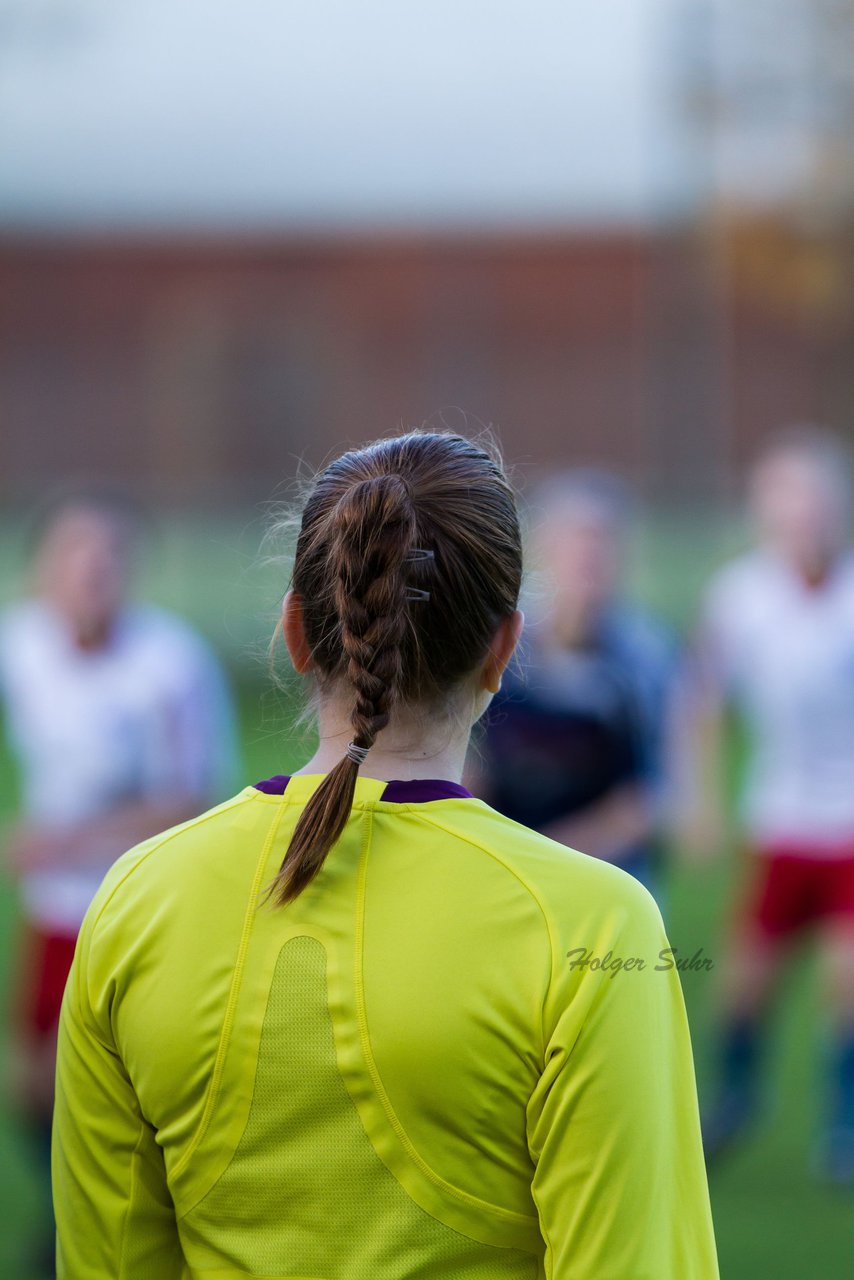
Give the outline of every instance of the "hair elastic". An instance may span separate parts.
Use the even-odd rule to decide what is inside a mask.
[[[363,764],[366,758],[370,748],[367,746],[359,746],[351,741],[348,745],[345,754],[347,758],[359,765]]]

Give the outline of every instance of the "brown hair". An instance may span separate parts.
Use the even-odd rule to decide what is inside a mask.
[[[368,749],[389,721],[395,703],[436,704],[473,673],[486,656],[499,623],[516,609],[522,574],[521,538],[514,496],[497,454],[455,434],[413,432],[379,441],[340,456],[317,477],[305,505],[296,550],[291,586],[301,599],[306,638],[321,687],[345,678],[353,689],[353,743]],[[284,860],[270,891],[280,905],[296,897],[317,874],[350,815],[359,765],[346,754],[314,791],[301,814]]]

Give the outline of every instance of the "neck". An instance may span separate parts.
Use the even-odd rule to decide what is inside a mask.
[[[440,778],[456,782],[461,782],[470,734],[470,730],[460,731],[449,721],[425,736],[423,722],[412,717],[393,720],[379,735],[360,770],[364,776],[385,780],[399,779]],[[348,717],[332,707],[322,707],[319,716],[320,743],[310,761],[294,772],[301,774],[328,773],[340,762],[354,733]]]
[[[85,652],[92,652],[107,648],[110,642],[112,633],[111,628],[107,624],[91,629],[80,629],[74,632],[74,640],[77,648]]]
[[[790,559],[790,565],[794,572],[808,588],[817,589],[823,587],[832,576],[836,566],[836,554],[829,552],[819,552],[809,557],[804,556]]]
[[[58,611],[64,621],[70,643],[75,648],[86,653],[95,652],[108,648],[114,639],[115,620],[111,618],[89,621],[76,618],[69,612],[59,609]]]

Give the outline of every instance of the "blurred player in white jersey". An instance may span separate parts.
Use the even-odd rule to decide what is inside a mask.
[[[705,829],[707,845],[719,841],[722,795],[720,763],[724,710],[728,702],[743,717],[748,733],[748,765],[742,816],[747,848],[746,884],[733,919],[725,983],[719,1094],[704,1123],[707,1155],[713,1159],[748,1128],[758,1113],[762,1029],[790,944],[807,930],[819,940],[833,1023],[833,1040],[820,1162],[823,1175],[839,1183],[854,1181],[854,558],[847,547],[848,478],[845,451],[832,437],[807,427],[781,435],[760,457],[751,477],[751,505],[758,532],[758,547],[720,570],[707,590],[701,630],[697,710],[694,724],[700,821],[695,830]]]
[[[22,790],[21,818],[4,836],[6,860],[19,880],[24,921],[18,960],[18,987],[13,1000],[12,1085],[18,1110],[25,1117],[40,1148],[48,1152],[59,1007],[78,932],[90,900],[111,863],[128,847],[201,811],[230,792],[236,772],[234,718],[226,681],[210,649],[185,622],[167,613],[131,603],[128,598],[137,534],[135,521],[121,503],[104,494],[80,494],[55,504],[42,522],[34,551],[34,594],[0,612],[0,690],[10,742],[20,767]]]

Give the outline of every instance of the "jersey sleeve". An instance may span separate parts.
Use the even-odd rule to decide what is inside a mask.
[[[135,1093],[112,1036],[108,1013],[114,981],[93,971],[93,928],[91,910],[82,930],[64,998],[59,1031],[53,1138],[53,1191],[57,1232],[57,1280],[114,1280],[120,1276],[179,1280],[185,1273],[172,1201],[167,1187],[163,1156],[153,1129],[142,1114]]]
[[[532,1185],[546,1247],[546,1277],[555,1280],[718,1280],[718,1271],[700,1133],[691,1045],[681,988],[657,905],[646,891],[634,881],[621,892],[622,906],[609,907],[606,922],[555,928],[555,977],[547,1005],[545,1067],[528,1107],[528,1142],[535,1169]]]

